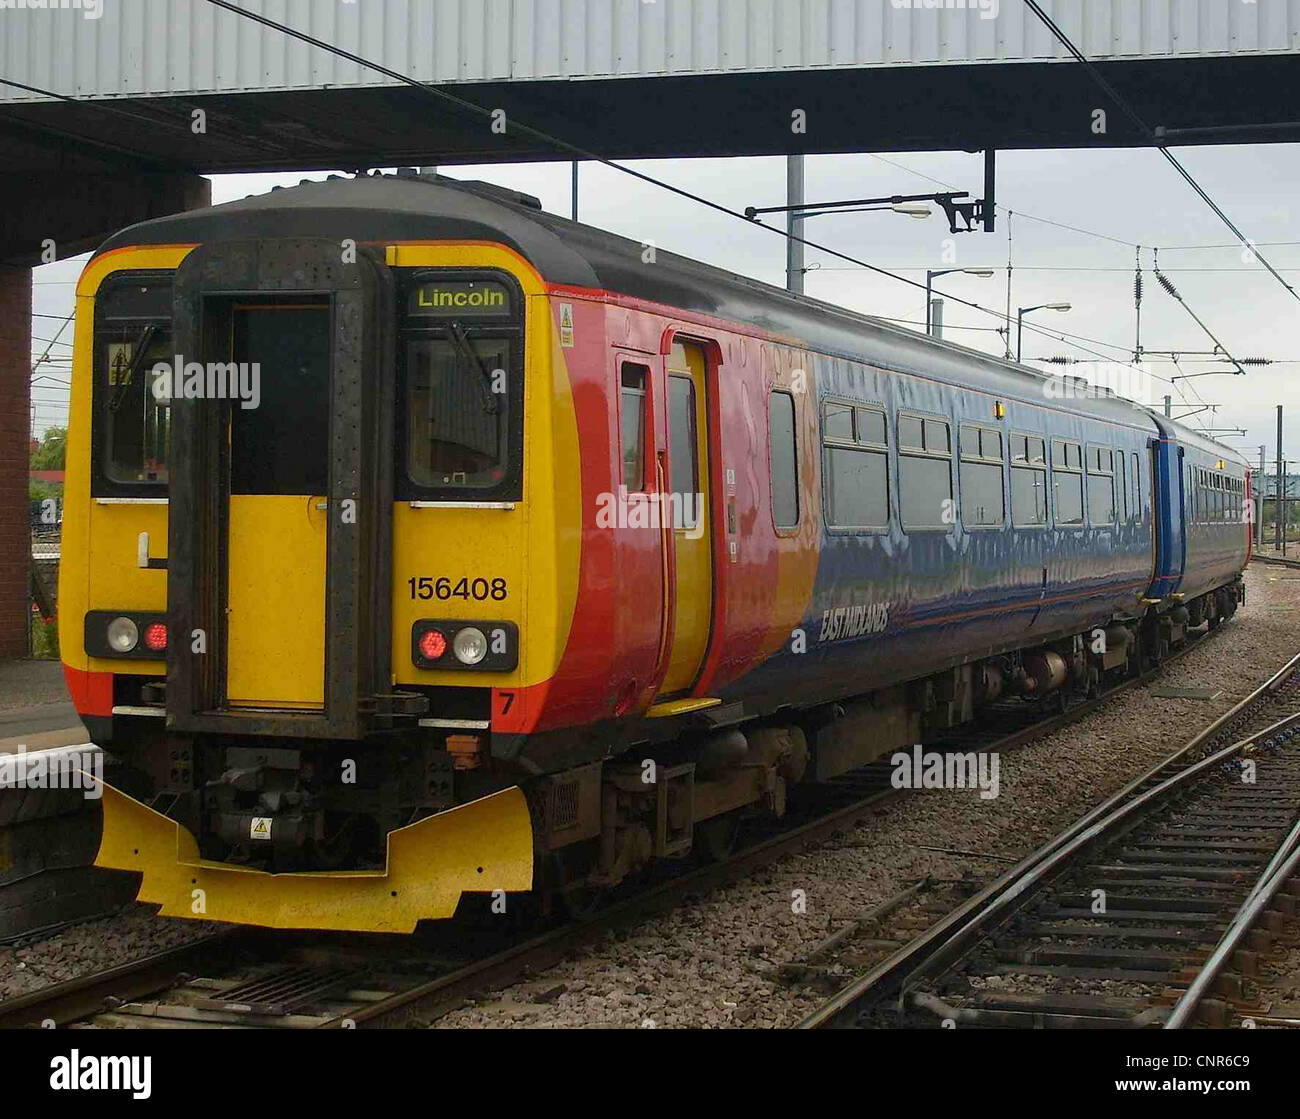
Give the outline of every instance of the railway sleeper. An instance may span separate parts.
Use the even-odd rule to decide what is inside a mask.
[[[1166,926],[1147,927],[1128,924],[1108,913],[1105,926],[1092,926],[1075,922],[1044,922],[1032,924],[1022,930],[1024,935],[1035,936],[1085,939],[1090,938],[1109,938],[1128,941],[1186,941],[1201,937],[1206,931],[1204,927]],[[1227,927],[1228,921],[1208,923],[1211,929],[1222,929]]]
[[[1009,946],[996,950],[996,958],[1005,963],[1084,966],[1107,965],[1114,969],[1115,974],[1127,977],[1126,973],[1133,969],[1150,971],[1164,968],[1167,976],[1186,961],[1186,952],[1177,950],[1135,949],[1056,945],[1038,945],[1031,948]]]
[[[1048,977],[1066,980],[1113,980],[1117,977],[1114,969],[1106,967],[1053,965],[1015,964],[992,964],[979,970],[972,970],[971,975],[1024,976]],[[1154,969],[1126,968],[1122,977],[1125,981],[1148,984],[1164,984],[1170,981],[1171,973],[1168,969]]]

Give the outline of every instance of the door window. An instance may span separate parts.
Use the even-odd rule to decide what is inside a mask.
[[[689,530],[695,529],[699,522],[699,474],[695,387],[690,377],[673,375],[669,379],[669,424],[670,486],[675,514],[674,527]]]

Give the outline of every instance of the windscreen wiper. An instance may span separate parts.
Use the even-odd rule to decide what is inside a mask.
[[[496,396],[491,387],[493,378],[491,373],[484,364],[480,356],[474,348],[460,322],[454,320],[449,323],[449,331],[462,357],[467,357],[478,370],[481,377],[479,384],[484,396],[484,407],[486,412],[494,414],[498,412]]]
[[[157,324],[151,322],[145,326],[135,344],[132,361],[129,367],[115,386],[113,394],[108,404],[109,412],[117,412],[125,398],[126,391],[143,365],[155,335],[159,328]]]

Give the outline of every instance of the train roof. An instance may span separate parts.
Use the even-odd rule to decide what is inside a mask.
[[[867,315],[779,288],[658,248],[653,265],[642,262],[642,243],[543,211],[535,198],[505,188],[441,176],[400,173],[310,181],[238,201],[143,222],[112,235],[98,251],[140,244],[182,243],[284,236],[354,238],[360,242],[433,239],[488,240],[505,244],[527,259],[548,283],[604,290],[745,324],[765,334],[894,371],[914,373],[1020,399],[1049,398],[1072,382],[947,341],[931,338]],[[1106,391],[1069,398],[1069,407],[1098,418],[1165,433],[1244,463],[1236,451]]]

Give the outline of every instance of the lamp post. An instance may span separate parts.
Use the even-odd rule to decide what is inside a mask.
[[[1071,304],[1067,302],[1058,302],[1019,308],[1017,319],[1017,349],[1016,358],[1018,362],[1021,360],[1023,319],[1026,314],[1043,309],[1047,309],[1059,312],[1067,312],[1071,310]]]
[[[983,268],[976,269],[968,268],[951,268],[939,270],[927,270],[926,277],[926,294],[925,298],[926,314],[926,335],[932,334],[932,315],[931,311],[932,283],[933,279],[941,276],[956,273],[962,273],[987,278],[994,275],[994,270]]]

